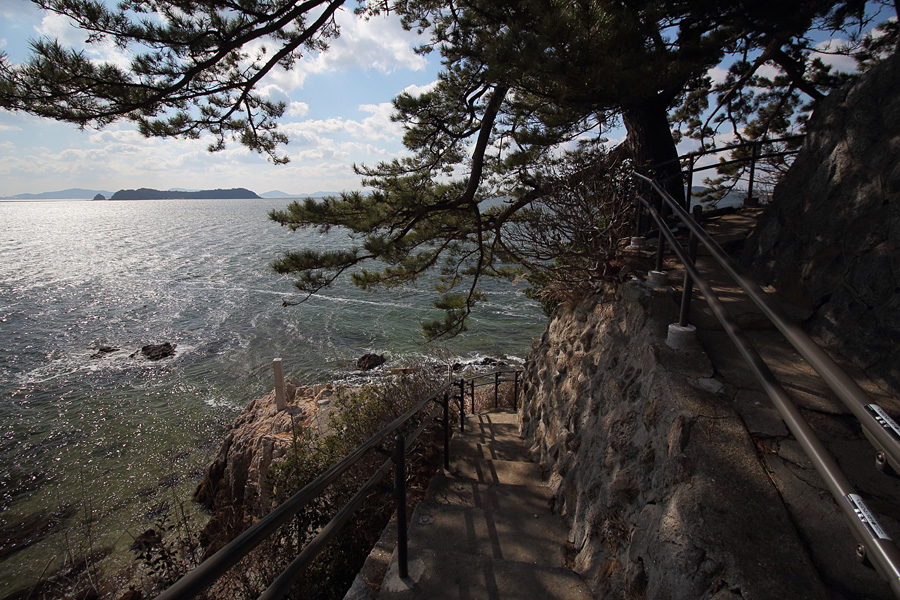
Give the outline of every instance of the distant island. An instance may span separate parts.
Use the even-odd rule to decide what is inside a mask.
[[[244,188],[186,191],[173,190],[163,191],[145,188],[140,188],[135,190],[119,190],[113,194],[110,200],[152,200],[175,199],[261,199],[256,193]]]
[[[173,188],[166,191],[144,188],[133,190],[122,190],[115,192],[104,190],[76,188],[70,188],[65,190],[37,193],[25,193],[14,195],[4,195],[0,192],[0,200],[102,200],[193,199],[297,199],[310,197],[316,199],[332,196],[340,196],[341,192],[289,193],[278,190],[272,190],[261,194],[257,194],[245,188],[205,190]]]

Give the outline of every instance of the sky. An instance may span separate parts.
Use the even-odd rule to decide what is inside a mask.
[[[244,187],[261,194],[275,189],[293,195],[360,190],[360,179],[352,170],[353,163],[371,165],[403,155],[401,124],[391,122],[391,100],[402,91],[419,92],[434,84],[440,64],[437,55],[420,56],[412,50],[420,41],[415,33],[404,31],[396,17],[378,17],[368,21],[354,16],[350,10],[336,15],[342,34],[324,54],[307,57],[293,70],[271,73],[262,83],[261,90],[271,98],[287,101],[289,108],[281,123],[291,142],[281,150],[291,158],[287,165],[277,165],[233,142],[222,152],[208,153],[209,140],[145,139],[128,122],[120,122],[99,130],[80,130],[74,126],[0,109],[0,197],[77,188],[112,191],[142,187],[161,189],[206,189]],[[39,11],[29,0],[0,0],[0,47],[15,63],[26,59],[29,41],[45,35],[86,51],[93,58],[127,64],[127,58],[114,48],[84,45],[85,34],[69,25],[65,19]],[[824,57],[844,70],[851,69],[846,58]],[[720,67],[710,71],[714,80],[725,75]],[[691,142],[678,147],[683,153],[693,149]],[[614,140],[625,135],[615,130],[607,136]]]
[[[402,154],[402,126],[390,121],[392,99],[404,90],[417,92],[434,83],[439,65],[437,56],[422,57],[412,50],[420,42],[414,32],[404,32],[395,16],[365,21],[344,10],[336,16],[343,32],[326,53],[306,59],[292,71],[271,74],[261,85],[268,96],[289,102],[289,108],[281,123],[291,142],[281,150],[291,158],[287,165],[273,165],[261,156],[233,142],[222,152],[208,153],[209,140],[145,139],[129,123],[121,122],[96,131],[0,109],[0,197],[76,188],[114,191],[142,187],[158,189],[206,189],[244,187],[261,194],[275,189],[295,195],[360,189],[359,177],[352,172],[352,163],[372,165]],[[81,48],[84,35],[58,16],[45,14],[27,0],[0,0],[0,46],[15,63],[26,58],[29,41],[47,35]],[[112,48],[89,49],[97,59],[122,61],[124,57]]]

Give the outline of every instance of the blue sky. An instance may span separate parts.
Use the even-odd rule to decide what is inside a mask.
[[[144,139],[128,123],[117,123],[100,131],[80,131],[75,127],[26,115],[0,111],[0,196],[78,188],[115,190],[135,187],[204,189],[246,187],[260,194],[274,189],[297,194],[358,189],[359,180],[350,167],[354,163],[373,164],[402,154],[402,127],[390,121],[391,100],[404,89],[419,90],[434,82],[438,68],[438,56],[421,57],[412,51],[418,42],[415,33],[403,31],[396,18],[356,19],[349,10],[337,15],[343,33],[324,54],[306,59],[294,71],[271,74],[263,85],[268,95],[291,103],[282,125],[292,141],[285,149],[292,162],[278,167],[233,142],[222,152],[209,154],[206,141]],[[26,0],[1,0],[0,5],[0,47],[17,63],[26,57],[28,41],[46,34],[78,47],[85,36],[57,17],[45,14]],[[122,60],[122,56],[112,49],[90,50],[97,59]]]
[[[401,125],[390,122],[391,100],[402,91],[424,90],[435,81],[439,65],[437,55],[419,56],[412,49],[420,42],[414,32],[404,32],[395,17],[381,17],[368,21],[354,17],[351,10],[337,15],[342,34],[325,54],[308,57],[292,71],[271,73],[261,88],[271,97],[289,102],[289,110],[281,125],[292,141],[284,150],[292,161],[280,167],[232,142],[225,151],[211,154],[206,150],[209,140],[144,139],[127,123],[117,123],[100,131],[84,130],[20,113],[0,112],[0,197],[73,188],[116,190],[136,187],[204,189],[246,187],[260,194],[275,189],[296,195],[359,189],[359,178],[352,171],[351,164],[374,164],[403,154]],[[127,63],[126,57],[112,47],[89,47],[82,44],[85,36],[60,17],[44,13],[27,0],[0,0],[0,46],[14,63],[26,58],[28,42],[43,35],[59,38],[64,43],[85,49],[93,58]],[[846,58],[824,57],[844,70],[853,68]],[[614,130],[607,137],[620,140],[624,132]],[[724,70],[712,69],[713,78],[721,77]],[[680,151],[694,149],[687,142]]]

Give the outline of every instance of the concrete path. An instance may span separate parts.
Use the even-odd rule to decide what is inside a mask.
[[[432,480],[425,499],[418,504],[410,520],[409,533],[409,578],[400,579],[394,554],[377,598],[385,600],[427,599],[432,600],[528,599],[571,600],[588,599],[594,597],[579,576],[566,567],[567,528],[562,518],[550,511],[551,491],[542,483],[540,467],[531,462],[523,441],[518,434],[517,415],[507,412],[491,412],[467,417],[465,433],[455,432],[451,444],[451,469],[449,473],[438,473]]]

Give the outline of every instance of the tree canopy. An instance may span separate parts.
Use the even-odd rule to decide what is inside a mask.
[[[273,264],[277,272],[296,274],[298,289],[313,294],[349,270],[356,284],[365,288],[406,284],[435,269],[440,275],[437,306],[447,312],[444,320],[425,325],[429,338],[458,333],[479,297],[478,282],[484,276],[515,277],[525,268],[539,284],[557,294],[615,274],[614,239],[625,234],[628,211],[619,200],[630,185],[622,170],[626,165],[655,172],[676,198],[683,195],[676,149],[678,137],[686,134],[706,144],[724,130],[752,140],[802,127],[802,114],[843,80],[814,55],[810,30],[849,31],[850,49],[865,66],[895,47],[896,21],[874,35],[861,35],[869,24],[865,3],[858,0],[743,0],[725,3],[709,0],[386,0],[351,3],[354,9],[372,16],[391,10],[425,37],[420,53],[439,52],[442,66],[436,86],[420,96],[405,94],[395,98],[396,120],[404,124],[407,157],[356,169],[373,193],[351,193],[319,202],[307,200],[270,216],[289,228],[347,228],[356,243],[351,250],[324,253],[309,249],[287,253]],[[17,66],[0,56],[0,106],[87,126],[102,126],[122,117],[134,121],[145,135],[198,137],[201,132],[214,133],[218,150],[231,138],[282,163],[277,147],[287,140],[276,126],[285,106],[262,98],[255,89],[276,64],[289,69],[304,51],[323,51],[338,32],[332,16],[345,2],[278,0],[125,0],[114,10],[95,0],[33,0],[45,9],[69,16],[95,40],[106,39],[135,52],[130,69],[95,63],[50,39],[34,42],[31,61]],[[628,132],[624,143],[610,151],[602,136],[618,123]],[[714,66],[727,70],[719,83],[709,75]]]

